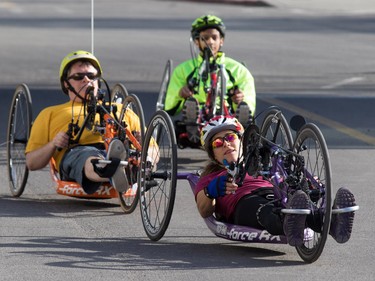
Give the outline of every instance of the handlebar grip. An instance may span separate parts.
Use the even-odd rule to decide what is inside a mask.
[[[193,78],[189,80],[187,85],[189,90],[192,91],[193,91],[195,86],[196,86],[197,82],[195,78]]]
[[[76,128],[77,127],[74,126],[75,125],[71,123],[69,124],[69,128],[66,132],[66,133],[69,137],[69,144],[71,143],[71,139],[72,131],[77,129]],[[56,147],[56,150],[60,152],[61,151],[64,149],[61,147]],[[74,129],[73,127],[74,127],[75,127]]]

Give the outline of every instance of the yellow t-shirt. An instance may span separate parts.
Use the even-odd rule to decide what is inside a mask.
[[[33,123],[29,139],[26,148],[25,153],[31,152],[44,146],[54,138],[56,134],[62,131],[67,132],[68,130],[68,124],[73,121],[75,125],[78,119],[78,126],[81,128],[84,120],[84,110],[83,105],[84,104],[70,101],[66,103],[54,106],[48,107],[41,111]],[[82,134],[79,140],[79,145],[83,145],[99,143],[104,143],[100,133],[85,129]],[[131,131],[140,131],[139,117],[135,113],[127,109],[124,118]],[[56,166],[59,170],[59,166],[66,149],[60,151],[56,150],[53,156],[56,163]],[[96,114],[95,121],[99,121],[99,114]],[[118,103],[118,112],[121,112],[121,105]]]

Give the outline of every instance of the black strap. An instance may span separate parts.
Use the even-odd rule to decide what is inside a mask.
[[[99,159],[92,159],[91,162],[93,164],[93,168],[94,170],[100,177],[105,178],[109,178],[113,176],[117,169],[119,165],[121,160],[117,158],[111,158],[111,163],[107,164],[103,167],[98,167],[95,165],[99,163]]]

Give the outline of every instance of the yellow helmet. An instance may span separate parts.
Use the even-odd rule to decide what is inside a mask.
[[[98,60],[94,55],[87,51],[81,50],[77,50],[79,51],[74,51],[65,56],[61,63],[60,67],[59,76],[62,89],[65,94],[68,94],[68,92],[64,85],[64,82],[67,77],[67,73],[69,68],[72,64],[73,63],[80,60],[85,61],[89,61],[97,70],[99,75],[102,75],[102,69]]]

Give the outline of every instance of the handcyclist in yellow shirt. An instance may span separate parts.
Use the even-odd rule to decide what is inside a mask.
[[[62,60],[60,68],[60,79],[62,91],[70,98],[68,102],[43,109],[33,123],[31,132],[26,149],[26,163],[29,170],[37,170],[46,166],[52,157],[54,159],[61,178],[61,180],[72,181],[79,183],[87,194],[92,194],[100,187],[101,183],[110,181],[117,191],[121,190],[126,182],[126,176],[124,168],[119,165],[119,161],[124,160],[126,155],[125,148],[122,142],[118,140],[109,144],[108,152],[106,152],[103,139],[100,133],[84,129],[82,134],[77,144],[70,146],[70,137],[67,133],[69,126],[82,127],[85,116],[85,110],[86,90],[91,87],[96,96],[99,88],[99,80],[103,71],[97,58],[87,51],[79,50],[70,53]],[[140,131],[140,124],[138,116],[128,109],[125,113],[124,119],[131,131]],[[109,155],[118,160],[106,165],[94,165],[91,160],[108,158]]]

